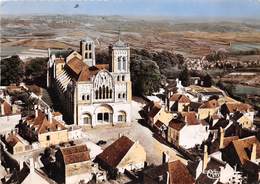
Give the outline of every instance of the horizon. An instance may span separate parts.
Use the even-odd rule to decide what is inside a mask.
[[[177,18],[200,19],[260,19],[260,0],[238,0],[234,1],[230,0],[213,0],[209,2],[205,0],[162,0],[163,1],[155,0],[107,0],[65,1],[37,1],[27,0],[25,1],[1,1],[1,16],[35,15],[62,15],[66,16],[75,15],[100,16],[111,16],[134,17]],[[241,7],[243,7],[243,13],[241,13]]]

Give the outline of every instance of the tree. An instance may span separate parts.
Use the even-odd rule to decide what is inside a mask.
[[[212,85],[212,79],[210,75],[208,74],[206,74],[206,75],[202,77],[203,85],[201,86],[207,87],[211,87]]]
[[[158,66],[155,61],[149,60],[143,60],[139,58],[133,58],[131,62],[131,76],[133,89],[133,93],[136,95],[148,95],[156,91],[158,91],[161,85],[161,81],[162,77]]]
[[[20,56],[12,56],[8,58],[6,58],[1,60],[1,85],[9,85],[12,83],[19,83],[23,80],[24,70],[24,66],[23,61],[18,57]]]
[[[47,64],[48,58],[34,58],[26,63],[25,70],[26,77],[32,82],[41,86],[45,86],[47,70]]]
[[[188,69],[185,65],[185,68],[180,72],[179,77],[178,77],[180,81],[181,81],[183,86],[189,86],[190,84],[190,74]]]

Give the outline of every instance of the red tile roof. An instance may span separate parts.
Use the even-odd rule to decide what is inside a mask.
[[[208,101],[202,104],[199,108],[217,108],[219,105],[217,100],[213,99],[213,100]]]
[[[42,111],[38,110],[38,116],[35,118],[30,118],[26,120],[26,123],[29,123],[31,126],[31,128],[35,128],[35,130],[38,134],[42,134],[48,132],[48,131],[53,132],[60,130],[65,130],[66,128],[63,124],[56,120],[57,119],[52,118],[52,122],[50,122],[46,116]]]
[[[181,94],[175,93],[177,94],[173,94],[170,98],[169,100],[172,101],[178,101],[180,103],[189,103],[192,101],[186,96]]]
[[[127,153],[132,146],[133,146],[134,142],[127,137],[126,136],[122,136],[117,140],[105,149],[102,153],[97,156],[97,159],[100,160],[108,165],[113,168],[117,167],[117,166]]]
[[[74,146],[67,147],[63,148],[60,148],[61,152],[63,156],[64,162],[66,165],[69,164],[77,163],[87,161],[91,160],[90,159],[89,151],[86,145],[76,145]]]
[[[148,113],[148,117],[152,118],[155,117],[155,114],[156,116],[161,109],[162,108],[160,104],[158,103],[154,103],[152,107],[151,108],[150,112]]]
[[[237,111],[243,112],[252,111],[253,111],[253,107],[251,105],[243,103],[227,103],[225,104],[229,112],[229,113],[233,113]]]
[[[186,124],[182,121],[178,119],[172,119],[169,123],[169,127],[170,127],[178,131],[180,131]]]
[[[187,123],[189,125],[196,125],[200,124],[200,123],[196,117],[196,112],[190,111],[192,112],[183,112],[181,113],[184,118],[185,123]]]

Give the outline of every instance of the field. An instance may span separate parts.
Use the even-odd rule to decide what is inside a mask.
[[[111,17],[93,16],[64,16],[59,15],[55,16],[25,16],[21,17],[9,16],[2,17],[1,24],[1,56],[6,56],[19,53],[24,50],[32,48],[40,49],[55,48],[72,48],[77,49],[79,40],[87,36],[94,38],[98,49],[105,49],[110,44],[118,39],[118,33],[120,29],[121,39],[129,43],[132,47],[139,48],[143,48],[151,50],[162,50],[162,49],[192,57],[201,57],[215,50],[235,48],[244,49],[259,47],[260,39],[260,24],[256,21],[249,21],[246,23],[236,21],[230,22],[217,21],[213,22],[202,21],[156,18],[130,17],[109,16]]]

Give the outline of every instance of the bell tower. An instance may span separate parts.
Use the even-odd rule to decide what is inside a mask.
[[[115,44],[109,46],[109,49],[111,61],[111,71],[115,73],[129,73],[130,71],[130,48],[127,44],[123,42],[119,39]]]
[[[87,64],[89,67],[94,66],[96,65],[95,58],[95,46],[94,42],[91,38],[87,37],[86,39],[82,40],[81,39],[80,46],[80,52],[82,56],[83,62]]]

